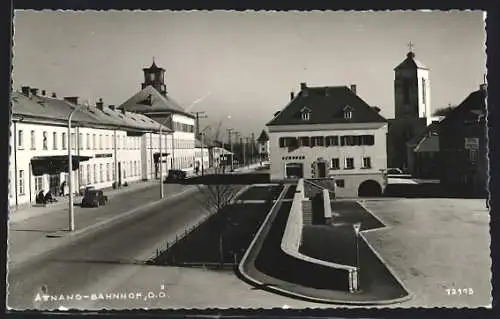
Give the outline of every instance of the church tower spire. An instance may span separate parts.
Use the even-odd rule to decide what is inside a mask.
[[[167,92],[164,79],[165,69],[157,66],[155,62],[155,57],[153,57],[152,65],[148,68],[143,68],[144,76],[144,81],[142,84],[142,89],[148,86],[152,86],[159,92],[166,97]]]

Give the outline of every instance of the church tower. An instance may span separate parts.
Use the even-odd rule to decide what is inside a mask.
[[[144,75],[144,83],[142,83],[141,90],[148,86],[152,86],[159,92],[166,97],[167,92],[164,80],[165,69],[158,67],[155,63],[154,57],[153,62],[151,66],[143,69]]]
[[[412,50],[413,46],[410,41],[409,47],[410,49],[405,60],[394,69],[395,75],[394,85],[395,103],[395,119],[412,119],[425,118],[427,123],[430,124],[431,118],[430,84],[429,79],[429,68],[414,58],[415,54]]]

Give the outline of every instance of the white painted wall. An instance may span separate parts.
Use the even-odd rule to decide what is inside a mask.
[[[304,166],[304,178],[312,178],[312,170],[311,166],[315,160],[321,157],[325,159],[329,165],[328,175],[340,179],[345,179],[345,184],[351,184],[351,193],[366,179],[373,179],[379,182],[382,186],[383,177],[381,170],[387,169],[387,143],[386,139],[387,129],[387,124],[383,123],[378,124],[372,123],[368,123],[364,129],[358,123],[356,129],[347,129],[345,125],[339,125],[331,124],[329,130],[323,130],[299,131],[300,127],[296,127],[297,131],[292,131],[288,127],[286,132],[276,131],[277,127],[272,128],[269,133],[270,141],[270,159],[271,165],[270,169],[271,179],[276,180],[280,180],[286,178],[286,173],[285,168],[287,163],[302,163]],[[340,136],[347,135],[374,135],[375,142],[373,146],[356,146],[300,147],[288,153],[288,147],[279,148],[279,138],[284,137],[321,136],[330,136],[332,135]],[[345,157],[350,157],[354,158],[354,169],[345,169]],[[362,167],[363,157],[370,157],[371,161],[371,168],[366,169]],[[331,160],[334,158],[339,158],[340,169],[331,169]]]
[[[194,132],[186,132],[176,131],[173,133],[174,143],[174,149],[173,153],[174,157],[174,168],[183,170],[189,173],[192,173],[194,169],[195,153],[195,141]],[[175,122],[187,124],[191,125],[195,125],[195,119],[179,114],[173,114],[171,119]]]

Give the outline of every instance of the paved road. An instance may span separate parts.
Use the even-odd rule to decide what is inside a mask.
[[[60,245],[67,238],[47,238],[47,235],[67,235],[68,223],[68,207],[60,207],[54,211],[9,224],[9,261],[11,265],[30,260],[34,255],[43,254],[48,250]],[[82,208],[75,205],[75,224],[77,232],[99,223],[104,223],[114,218],[118,218],[130,211],[155,201],[159,200],[159,187],[152,186],[147,188],[137,190],[133,193],[126,193],[113,196],[107,205],[97,208]],[[164,193],[166,197],[182,192],[194,186],[166,184]]]
[[[50,301],[45,303],[35,301],[36,294],[45,286],[49,295],[53,296],[77,294],[86,295],[103,291],[109,286],[120,280],[120,266],[134,264],[136,260],[144,260],[153,255],[157,246],[166,240],[171,240],[182,231],[206,216],[209,212],[201,205],[204,201],[203,195],[196,191],[184,196],[178,196],[115,224],[104,230],[93,232],[91,236],[84,237],[54,250],[50,253],[36,259],[36,262],[26,263],[9,271],[8,278],[9,287],[7,304],[10,308],[17,309],[54,307],[55,303]]]

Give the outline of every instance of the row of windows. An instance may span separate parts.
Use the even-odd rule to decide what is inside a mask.
[[[343,167],[341,168],[349,170],[354,169],[355,169],[355,161],[353,157],[345,157],[344,160]],[[363,157],[362,160],[361,166],[360,168],[364,169],[368,169],[372,168],[371,158],[369,157]],[[338,158],[332,158],[331,161],[331,165],[330,169],[334,170],[338,170],[341,169],[340,164],[340,159]]]
[[[375,144],[375,139],[374,135],[348,135],[344,136],[327,136],[299,137],[281,137],[279,140],[279,147],[294,147],[307,146],[311,147],[318,146],[324,147],[335,146],[371,146]]]
[[[188,132],[193,133],[194,131],[194,125],[186,124],[177,122],[173,122],[173,130],[176,131]]]
[[[79,132],[78,141],[75,141],[75,133],[71,133],[71,139],[72,149],[75,149],[75,142],[79,144],[79,149],[96,150],[114,149],[115,145],[115,140],[113,135],[93,134],[88,133],[85,135]],[[127,149],[129,150],[140,149],[140,137],[135,137],[117,136],[117,149]],[[59,142],[60,140],[61,150],[67,150],[67,132],[61,132],[59,139],[57,132],[52,132],[52,144],[51,146],[53,150],[59,150]],[[36,135],[36,130],[30,130],[30,150],[37,150]],[[49,150],[49,141],[48,143],[49,133],[46,131],[42,131],[42,150]],[[19,129],[17,139],[18,149],[24,149],[24,131]]]
[[[90,164],[84,164],[80,166],[80,172],[79,170],[81,184],[85,185],[115,181],[115,166],[113,161],[112,163]],[[141,175],[141,161],[138,160],[134,161],[121,161],[122,175],[122,179],[136,177]],[[193,162],[191,157],[179,157],[175,159],[175,166],[182,169],[185,168],[193,167]],[[25,195],[25,170],[19,170],[18,175],[18,194],[22,196]],[[34,187],[36,193],[43,189],[43,176],[36,176]],[[149,164],[151,168],[151,162],[149,159]]]
[[[342,169],[354,169],[355,167],[355,162],[353,157],[345,157]],[[364,169],[368,169],[372,168],[371,158],[369,157],[363,157],[362,159],[361,168]],[[338,170],[341,169],[340,164],[340,158],[332,158],[331,160],[331,164],[330,169],[334,170]],[[306,156],[285,156],[281,158],[283,159],[281,160],[304,160]]]

